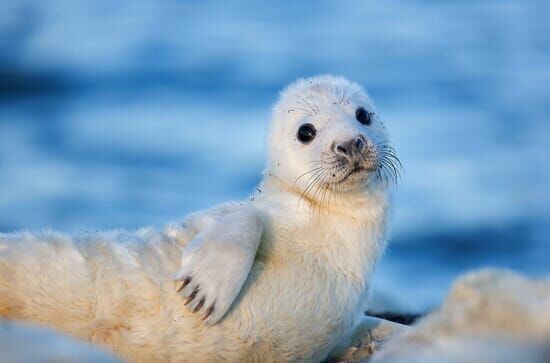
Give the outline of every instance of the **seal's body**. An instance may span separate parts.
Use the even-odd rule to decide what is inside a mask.
[[[170,225],[161,231],[146,229],[135,232],[104,232],[71,237],[52,232],[0,235],[0,315],[7,318],[25,320],[53,326],[74,336],[105,345],[132,362],[171,361],[320,361],[330,356],[341,357],[359,333],[371,324],[362,317],[371,273],[385,245],[385,231],[388,208],[387,181],[396,174],[395,158],[382,125],[375,115],[370,101],[359,86],[340,78],[325,76],[299,81],[284,92],[275,108],[270,137],[270,156],[264,178],[255,196],[248,202],[228,204],[188,217],[183,224]]]

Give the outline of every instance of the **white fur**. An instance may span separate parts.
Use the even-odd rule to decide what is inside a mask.
[[[103,232],[72,237],[52,232],[36,233],[23,232],[0,236],[0,315],[8,318],[35,321],[55,327],[80,338],[106,345],[128,360],[135,362],[171,361],[319,361],[343,353],[357,330],[370,325],[362,319],[370,277],[384,247],[388,202],[387,187],[370,173],[357,173],[341,182],[347,166],[341,163],[323,178],[326,186],[307,189],[313,181],[301,177],[320,159],[327,165],[332,142],[343,142],[358,135],[365,138],[371,146],[388,140],[377,114],[371,127],[355,121],[354,110],[360,105],[374,112],[373,105],[360,87],[341,78],[322,76],[298,81],[285,90],[275,108],[270,134],[268,163],[260,189],[251,202],[225,205],[191,217],[182,225],[171,225],[162,230],[146,229],[134,232]],[[201,285],[207,301],[201,311],[215,301],[221,308],[204,325],[203,314],[193,314],[176,290],[182,281],[172,282],[175,272],[179,281],[192,272],[194,283]],[[306,146],[296,139],[297,128],[306,121],[317,126],[317,138]],[[192,284],[181,292],[188,297]]]
[[[215,324],[223,317],[237,297],[251,269],[260,240],[262,229],[262,223],[260,215],[251,204],[225,205],[221,208],[193,215],[187,218],[185,228],[198,232],[183,250],[181,261],[181,268],[175,276],[176,281],[190,280],[179,289],[193,311],[204,315],[205,324]],[[195,297],[191,298],[194,291],[198,291]]]

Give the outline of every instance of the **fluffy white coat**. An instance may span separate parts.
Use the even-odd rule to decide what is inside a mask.
[[[101,232],[71,236],[51,231],[37,233],[23,232],[0,235],[0,315],[7,318],[31,321],[57,328],[74,336],[106,346],[131,362],[238,361],[321,361],[330,356],[343,356],[367,323],[371,329],[374,325],[363,317],[369,282],[376,263],[385,246],[385,231],[389,205],[386,185],[371,172],[346,172],[343,165],[333,166],[325,176],[326,187],[311,188],[311,181],[301,177],[316,160],[333,157],[334,144],[359,135],[372,149],[389,141],[377,114],[368,126],[358,123],[354,113],[360,105],[375,114],[372,103],[359,86],[341,78],[322,76],[296,82],[283,92],[274,112],[269,141],[269,158],[263,181],[252,201],[228,204],[191,216],[183,223],[172,224],[160,230],[149,228],[133,232],[119,231]],[[180,293],[189,298],[191,284],[178,294],[179,281],[190,271],[194,283],[200,284],[205,302],[200,314],[193,313],[198,304],[196,299],[187,307]],[[317,139],[307,145],[296,140],[296,131],[305,121],[317,126]],[[203,321],[204,308],[218,303],[223,310],[208,325]]]

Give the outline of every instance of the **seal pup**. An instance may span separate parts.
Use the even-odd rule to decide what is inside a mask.
[[[171,361],[320,361],[330,358],[350,357],[361,343],[370,343],[373,337],[387,334],[398,326],[364,316],[368,287],[375,265],[386,244],[386,228],[389,205],[389,185],[398,178],[399,163],[379,115],[370,99],[360,86],[339,77],[321,76],[297,81],[284,90],[274,108],[268,141],[269,156],[261,185],[250,201],[226,204],[187,217],[183,223],[172,224],[161,230],[149,228],[133,232],[115,231],[69,236],[50,231],[38,233],[23,232],[1,235],[0,240],[0,315],[10,319],[26,320],[51,326],[77,337],[104,345],[132,362]]]

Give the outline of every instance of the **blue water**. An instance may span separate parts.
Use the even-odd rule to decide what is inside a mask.
[[[541,0],[332,2],[177,1],[151,2],[139,0],[117,2],[52,0],[47,2],[3,0],[0,4],[0,230],[53,228],[68,231],[160,225],[194,211],[230,199],[245,198],[259,181],[265,155],[264,143],[270,108],[282,87],[298,77],[326,73],[341,74],[364,85],[373,97],[390,131],[406,171],[396,192],[391,245],[377,271],[374,290],[388,302],[388,307],[420,310],[432,307],[442,299],[454,277],[467,270],[486,265],[512,268],[536,277],[550,274],[550,164],[547,159],[550,140],[550,3]]]

